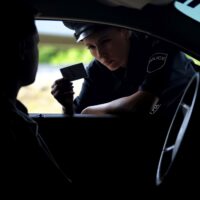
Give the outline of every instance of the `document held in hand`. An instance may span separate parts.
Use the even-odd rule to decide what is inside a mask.
[[[85,78],[87,77],[87,73],[83,64],[84,63],[79,63],[77,64],[76,64],[62,68],[60,69],[62,76],[70,81],[79,80],[77,79]]]

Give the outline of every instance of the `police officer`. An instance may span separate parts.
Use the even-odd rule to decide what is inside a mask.
[[[162,105],[170,105],[178,99],[194,73],[191,60],[185,57],[184,53],[166,43],[150,37],[144,34],[133,32],[125,28],[89,23],[83,23],[64,21],[65,26],[75,31],[74,35],[77,42],[82,42],[89,50],[94,57],[94,59],[87,68],[88,77],[84,81],[80,94],[73,102],[73,108],[75,113],[98,114],[113,114],[130,113],[138,111],[155,113],[157,109]],[[52,94],[62,105],[66,113],[70,113],[71,101],[73,94],[73,88],[72,83],[63,78],[56,81],[52,87]]]

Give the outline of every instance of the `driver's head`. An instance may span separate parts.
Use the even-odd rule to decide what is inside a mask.
[[[28,85],[34,82],[37,70],[38,62],[38,47],[39,37],[35,23],[35,17],[37,13],[36,10],[24,2],[18,3],[20,2],[15,2],[13,7],[11,8],[10,17],[16,24],[14,27],[9,24],[1,34],[2,38],[4,39],[2,55],[6,61],[9,61],[7,67],[3,68],[4,74],[8,79],[5,80],[10,83],[9,77],[14,82],[18,82],[19,87],[23,86]]]

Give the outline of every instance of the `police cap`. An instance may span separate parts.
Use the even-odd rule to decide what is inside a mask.
[[[74,34],[75,37],[77,42],[78,42],[84,39],[94,33],[94,32],[102,30],[107,28],[111,26],[106,25],[91,23],[85,22],[63,21],[64,25],[70,29],[74,30],[75,31]]]

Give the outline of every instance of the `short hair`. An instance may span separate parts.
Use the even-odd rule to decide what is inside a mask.
[[[25,40],[28,36],[34,35],[37,31],[37,30],[34,19],[37,12],[36,10],[27,4],[22,3],[18,3],[22,1],[12,2],[12,5],[9,0],[9,3],[5,3],[4,6],[8,10],[8,14],[7,19],[4,20],[2,24],[4,24],[3,31],[0,32],[0,36],[2,41],[4,41],[1,46],[2,50],[3,48],[2,54],[6,62],[15,62],[15,57],[19,54],[16,52],[20,49],[18,49],[19,45],[18,44]],[[10,3],[11,5],[7,5]]]
[[[34,19],[37,13],[36,9],[32,8],[31,6],[26,3],[12,2],[12,7],[8,9],[9,19],[5,24],[4,33],[3,32],[4,36],[5,37],[12,41],[14,40],[18,40],[22,39],[27,36],[36,32],[36,27]],[[10,19],[11,19],[11,23],[9,23]]]

